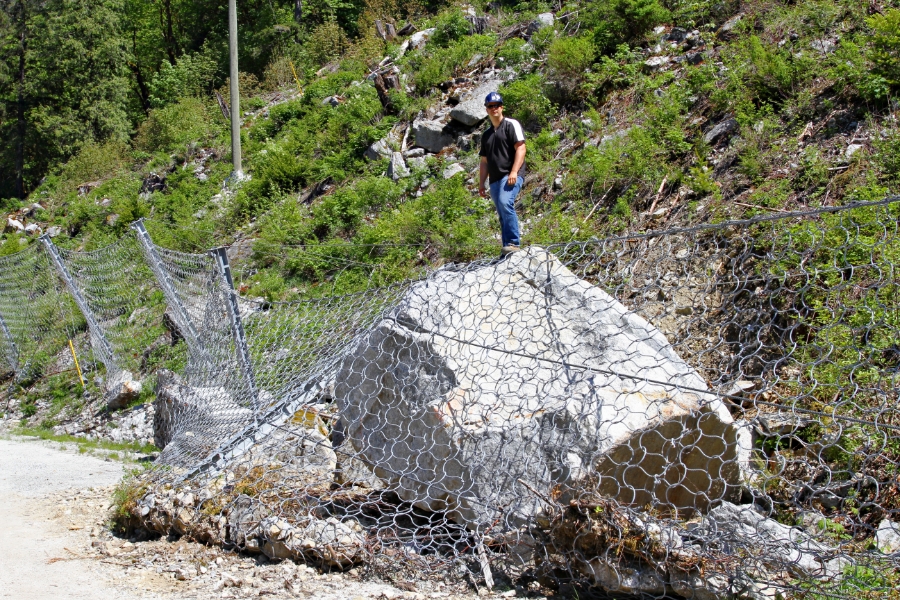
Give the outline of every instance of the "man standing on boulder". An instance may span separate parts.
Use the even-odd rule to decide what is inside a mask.
[[[489,178],[489,191],[499,216],[501,228],[502,257],[519,250],[520,243],[518,219],[514,207],[515,200],[524,182],[526,149],[524,133],[521,125],[517,120],[503,117],[503,101],[500,93],[492,92],[485,97],[485,107],[492,126],[482,135],[480,154],[480,167],[479,194],[485,198],[487,194],[485,183]]]

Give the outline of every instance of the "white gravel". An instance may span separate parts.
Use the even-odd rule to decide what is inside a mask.
[[[33,600],[151,600],[267,597],[276,600],[303,598],[322,600],[425,600],[430,597],[451,600],[480,600],[473,590],[440,591],[428,584],[411,584],[401,589],[379,581],[364,580],[354,573],[322,573],[310,567],[288,561],[276,564],[183,540],[170,542],[163,539],[133,543],[112,535],[104,526],[109,517],[113,488],[126,470],[122,463],[79,453],[75,446],[21,437],[0,440],[0,599]],[[183,582],[175,574],[189,572]]]

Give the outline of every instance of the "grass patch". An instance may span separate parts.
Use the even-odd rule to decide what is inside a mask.
[[[72,443],[77,444],[81,453],[85,453],[92,450],[102,450],[115,453],[122,452],[148,454],[159,451],[153,444],[133,442],[115,442],[99,440],[90,440],[66,434],[57,434],[48,428],[38,427],[18,427],[13,430],[13,434],[34,437],[44,440],[65,443]],[[116,458],[119,458],[117,454],[113,454]]]

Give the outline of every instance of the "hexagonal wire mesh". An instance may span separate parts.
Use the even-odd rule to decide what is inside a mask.
[[[465,575],[478,585],[502,578],[549,585],[570,579],[604,592],[662,597],[887,596],[898,583],[900,430],[896,390],[900,350],[897,309],[898,199],[698,227],[525,249],[504,259],[443,266],[422,279],[348,296],[282,303],[243,300],[233,292],[221,259],[156,249],[147,256],[179,329],[192,339],[186,372],[159,374],[156,406],[157,443],[166,446],[130,508],[136,524],[161,533],[175,532],[276,558],[300,558],[338,569],[362,562],[410,577]]]

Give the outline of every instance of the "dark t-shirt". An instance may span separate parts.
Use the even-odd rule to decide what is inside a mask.
[[[524,132],[519,122],[510,118],[504,118],[496,129],[492,126],[482,135],[480,156],[487,157],[488,174],[490,183],[506,178],[511,171],[515,158],[516,143],[525,141]],[[519,177],[525,178],[525,163],[518,172]]]

